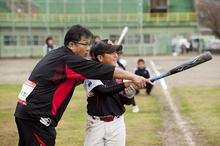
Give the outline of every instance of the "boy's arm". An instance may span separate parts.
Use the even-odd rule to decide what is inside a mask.
[[[123,90],[125,87],[123,83],[115,85],[114,85],[106,87],[107,86],[101,85],[97,86],[91,90],[95,93],[99,93],[97,94],[103,97],[110,96],[111,96],[116,94]]]
[[[135,88],[137,88],[137,87],[134,83],[130,82],[127,82],[123,83],[115,85],[109,86],[107,87],[103,85],[99,85],[92,89],[92,90],[94,93],[98,93],[99,95],[103,97],[108,96],[114,95],[120,92],[126,88],[127,87],[131,85]]]

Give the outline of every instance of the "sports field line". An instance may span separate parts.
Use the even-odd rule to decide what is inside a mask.
[[[180,114],[174,104],[171,96],[169,92],[168,87],[164,79],[160,79],[160,82],[167,101],[170,107],[173,112],[172,112],[175,118],[175,121],[184,135],[186,141],[189,146],[195,146],[195,144],[192,139],[192,135],[191,132],[188,131],[186,124],[186,122],[182,119]],[[154,63],[153,60],[150,60],[150,63],[153,69],[153,70],[156,74],[158,77],[161,73],[156,69],[156,67]]]

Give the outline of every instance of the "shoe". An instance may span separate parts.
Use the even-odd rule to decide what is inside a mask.
[[[139,111],[139,110],[138,106],[133,106],[133,111],[131,112],[135,113],[138,113]]]

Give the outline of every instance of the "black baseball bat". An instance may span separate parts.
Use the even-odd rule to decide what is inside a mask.
[[[196,57],[191,59],[184,63],[164,73],[150,80],[152,82],[153,82],[162,78],[172,75],[177,73],[188,69],[196,66],[212,59],[212,56],[210,52],[209,51]]]

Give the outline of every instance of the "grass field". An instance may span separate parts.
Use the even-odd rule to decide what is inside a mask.
[[[189,88],[182,88],[175,88],[171,91],[180,99],[180,108],[182,113],[188,115],[193,122],[192,124],[202,130],[209,145],[213,145],[217,146],[220,145],[220,97],[220,87],[205,87],[197,88],[193,87]],[[145,96],[143,89],[140,95],[136,97],[136,102],[140,108],[140,112],[136,114],[132,114],[132,106],[126,106],[125,119],[127,133],[126,142],[126,146],[135,146],[133,145],[141,146],[162,145],[161,139],[157,136],[156,132],[162,125],[160,124],[162,120],[160,113],[161,108],[158,103],[159,97],[162,92],[153,91],[153,96]],[[66,111],[57,128],[57,135],[56,144],[57,146],[70,145],[79,146],[83,145],[84,133],[86,125],[87,114],[86,111],[86,101],[85,92],[81,85],[76,89],[72,99],[69,104]],[[18,140],[18,136],[13,114],[14,114],[17,101],[17,97],[21,88],[21,85],[0,84],[0,132],[0,146],[12,146],[17,145]]]
[[[131,146],[138,145],[136,146],[145,145],[161,145],[161,140],[156,135],[156,130],[162,126],[160,123],[161,121],[160,112],[161,108],[158,104],[158,98],[154,96],[150,97],[141,92],[141,94],[136,97],[136,102],[141,110],[138,114],[132,114],[132,106],[126,106],[127,111],[124,115],[125,119],[127,134],[127,146]],[[86,109],[86,96],[84,89],[80,86],[76,88],[76,89],[72,99],[69,104],[57,128],[57,134],[56,145],[61,146],[65,145],[66,146],[70,145],[79,146],[83,145],[84,136],[84,132],[86,125],[87,114]],[[14,113],[17,101],[17,97],[21,88],[21,85],[17,85],[1,84],[0,87],[0,124],[0,145],[5,146],[12,146],[17,145],[18,135],[13,115]]]
[[[195,125],[205,133],[205,139],[207,140],[208,144],[213,145],[219,146],[220,144],[220,92],[220,87],[204,87],[198,88],[192,87],[190,88],[174,88],[173,91],[176,95],[177,94],[180,99],[181,105],[181,112],[189,116],[194,122],[193,124]]]

